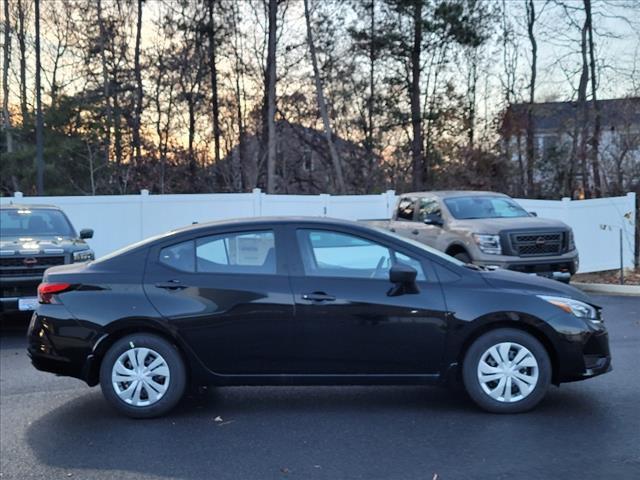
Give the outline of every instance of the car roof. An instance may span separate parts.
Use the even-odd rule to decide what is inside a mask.
[[[348,220],[326,217],[296,216],[264,216],[262,217],[251,217],[231,219],[227,219],[193,224],[173,230],[174,233],[185,233],[213,227],[218,227],[222,228],[226,227],[249,226],[261,227],[268,225],[303,224],[308,224],[322,226],[345,226],[361,228],[367,228],[362,224]]]
[[[61,210],[61,208],[57,206],[53,205],[43,204],[27,204],[9,203],[7,204],[0,204],[0,209],[12,209],[16,210],[29,209],[42,209]]]
[[[400,195],[400,197],[410,196],[411,197],[435,197],[443,199],[448,198],[475,196],[509,197],[502,193],[487,191],[461,190],[442,190],[440,191],[433,191],[411,192]]]

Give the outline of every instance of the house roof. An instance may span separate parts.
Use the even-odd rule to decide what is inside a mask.
[[[555,131],[565,129],[575,121],[579,113],[578,102],[554,102],[534,103],[533,108],[533,119],[536,131],[544,130]],[[602,129],[627,125],[637,125],[640,129],[640,97],[630,97],[628,98],[598,100],[597,103],[599,107],[601,116]],[[516,127],[525,128],[529,104],[523,103],[509,105],[503,123],[503,131],[509,126]],[[592,102],[588,102],[589,108],[589,122],[593,121],[594,116],[592,108]]]

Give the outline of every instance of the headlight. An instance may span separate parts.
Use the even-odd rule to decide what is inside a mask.
[[[499,235],[482,234],[478,234],[474,233],[473,236],[474,239],[481,251],[488,254],[492,254],[501,255],[502,252]]]
[[[73,261],[74,263],[79,262],[85,262],[93,260],[95,259],[94,252],[91,250],[81,250],[83,251],[79,251],[73,252]]]
[[[561,297],[538,295],[538,297],[560,308],[566,312],[572,314],[577,317],[588,319],[594,322],[598,323],[601,321],[596,308],[586,303],[573,299]]]
[[[567,248],[568,246],[568,251],[572,251],[575,250],[575,242],[574,235],[572,230],[569,230],[568,233],[568,243]]]

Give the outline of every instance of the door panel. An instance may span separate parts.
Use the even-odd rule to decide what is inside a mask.
[[[303,228],[292,234],[299,240],[301,265],[292,278],[292,285],[296,307],[293,337],[297,371],[318,374],[434,374],[439,372],[447,330],[445,306],[441,289],[429,265],[404,253],[391,250],[384,269],[380,271],[378,255],[389,246],[357,237],[351,242],[343,242],[342,253],[339,243],[330,236],[317,235],[315,240]],[[388,267],[397,260],[421,269],[418,275],[419,294],[388,295],[393,285],[388,280]],[[315,241],[316,247],[323,244],[326,251],[313,254]],[[338,260],[344,262],[342,270],[331,263]],[[367,251],[373,255],[367,261]]]
[[[151,250],[145,275],[145,290],[150,301],[190,345],[205,365],[212,371],[219,374],[272,374],[287,373],[287,366],[291,351],[291,329],[293,318],[293,300],[279,239],[276,234],[275,244],[262,234],[244,232],[228,241],[220,235],[181,242],[175,249],[181,252],[173,253],[170,245]]]

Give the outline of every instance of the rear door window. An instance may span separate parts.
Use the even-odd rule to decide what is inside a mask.
[[[407,220],[411,221],[414,220],[414,206],[415,202],[413,198],[405,197],[399,201],[397,212],[397,218],[401,220]]]

